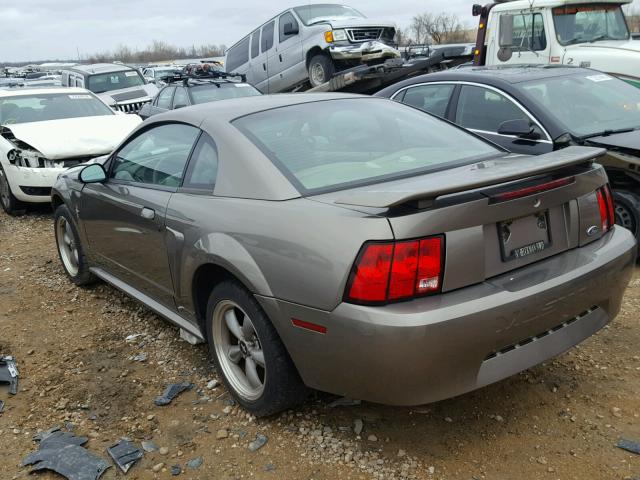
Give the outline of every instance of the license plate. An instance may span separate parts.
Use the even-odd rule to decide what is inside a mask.
[[[549,219],[548,211],[543,211],[535,214],[498,223],[498,234],[503,261],[508,261],[515,260],[539,253],[550,246]]]

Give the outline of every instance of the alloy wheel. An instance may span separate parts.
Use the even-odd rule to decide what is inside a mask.
[[[0,167],[0,201],[5,209],[8,209],[10,204],[10,188],[7,180],[3,170]]]
[[[77,276],[79,269],[79,252],[71,226],[65,217],[60,216],[56,223],[56,234],[58,241],[58,247],[62,261],[68,273],[73,277]]]
[[[223,300],[216,305],[213,314],[213,341],[217,357],[224,374],[229,383],[238,395],[247,400],[253,401],[259,398],[263,393],[267,374],[264,355],[258,334],[250,318],[240,306],[231,300]]]

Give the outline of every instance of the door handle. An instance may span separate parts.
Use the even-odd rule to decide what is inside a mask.
[[[144,207],[141,211],[140,215],[143,218],[150,220],[154,219],[155,215],[155,211],[152,209],[151,209]]]
[[[266,67],[266,63],[263,63],[263,70],[266,71],[267,70]]]
[[[279,54],[279,61],[282,62],[283,61],[282,56],[283,55]]]

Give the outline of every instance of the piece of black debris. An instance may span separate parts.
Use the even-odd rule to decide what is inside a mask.
[[[187,464],[187,468],[192,469],[196,469],[200,467],[203,463],[203,457],[198,457],[196,458],[188,461]]]
[[[162,395],[158,397],[154,400],[155,405],[159,406],[163,406],[167,405],[177,396],[184,391],[190,389],[195,386],[191,383],[183,382],[185,383],[181,383],[171,384],[166,387]]]
[[[621,438],[616,445],[617,447],[635,454],[640,454],[640,442],[635,441]]]
[[[356,406],[361,405],[361,400],[357,399],[352,399],[348,397],[341,397],[328,404],[328,408],[333,408],[341,406]]]
[[[122,439],[107,449],[107,451],[112,458],[115,464],[119,467],[122,472],[126,474],[135,463],[143,457],[143,453],[141,449],[137,448],[131,441]]]
[[[268,437],[263,434],[259,433],[256,434],[256,439],[253,441],[249,443],[249,447],[248,447],[251,452],[254,452],[258,450],[264,446],[267,442],[268,441]]]
[[[62,432],[54,428],[42,433],[49,434],[41,437],[38,450],[28,455],[22,462],[22,466],[34,465],[30,472],[49,470],[56,472],[70,480],[97,480],[110,466],[107,462],[91,453],[81,445],[87,442],[87,437],[76,437],[69,432]]]
[[[268,472],[275,471],[276,467],[273,463],[269,463],[265,465],[264,470]]]
[[[13,395],[17,394],[19,373],[18,372],[15,359],[13,356],[0,356],[0,383],[9,384],[9,393]]]
[[[182,469],[180,465],[174,465],[172,466],[171,467],[170,472],[172,476],[177,476],[181,474],[182,473]]]
[[[60,431],[60,427],[59,426],[55,426],[45,430],[37,433],[31,438],[35,441],[41,441],[52,435],[54,433]]]

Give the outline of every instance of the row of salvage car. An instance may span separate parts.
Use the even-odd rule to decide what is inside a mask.
[[[560,354],[598,331],[615,317],[637,258],[636,234],[615,225],[623,199],[638,211],[637,167],[634,159],[640,116],[640,92],[616,79],[592,70],[537,66],[462,70],[417,77],[378,93],[378,97],[324,93],[259,95],[246,83],[202,71],[169,83],[154,100],[144,123],[135,115],[116,114],[89,91],[76,89],[27,91],[7,90],[0,92],[1,196],[4,210],[18,211],[24,199],[52,201],[57,245],[63,268],[78,286],[100,279],[117,287],[178,326],[194,341],[208,341],[216,368],[238,403],[256,415],[267,415],[296,405],[313,389],[386,404],[413,405],[450,397],[487,385]],[[193,106],[196,88],[252,93]],[[564,87],[581,97],[560,110],[553,110]],[[25,187],[48,188],[47,195],[22,196]]]

